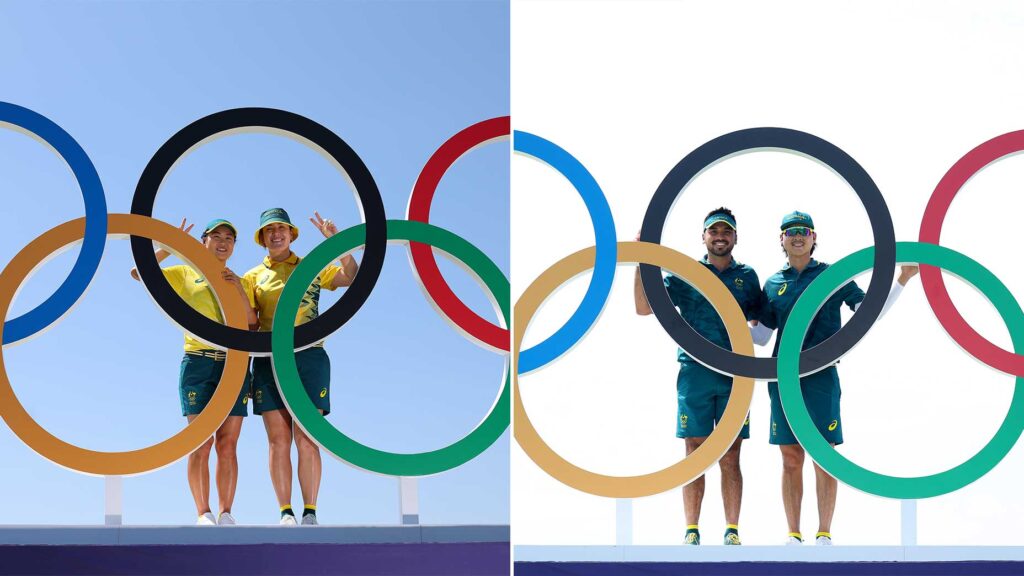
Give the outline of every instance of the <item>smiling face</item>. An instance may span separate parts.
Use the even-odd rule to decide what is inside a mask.
[[[293,239],[293,231],[289,225],[279,222],[269,224],[261,229],[261,238],[265,246],[272,257],[281,254],[287,254],[290,250],[290,244]]]
[[[206,234],[203,243],[207,250],[214,254],[220,262],[226,262],[232,255],[235,243],[235,234],[229,226],[224,225],[220,225]]]
[[[722,257],[729,256],[737,242],[737,235],[735,230],[730,226],[724,222],[717,222],[703,232],[702,238],[706,246],[708,254],[715,256]]]
[[[816,241],[816,234],[812,229],[801,226],[795,226],[783,231],[780,237],[781,244],[787,255],[791,257],[801,257],[807,255],[812,251]]]

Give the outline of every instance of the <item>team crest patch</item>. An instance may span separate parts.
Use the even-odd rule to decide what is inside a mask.
[[[782,295],[786,292],[788,285],[788,283],[784,283],[779,289],[777,293],[777,295],[781,296]]]
[[[742,278],[736,278],[734,281],[734,285],[738,288],[742,288],[744,284],[744,282]]]
[[[777,434],[777,426],[776,422],[773,421],[771,425],[771,432],[772,436],[776,436]]]
[[[687,426],[688,417],[686,414],[682,414],[679,418],[680,422],[680,427],[684,429],[688,427]]]
[[[194,391],[189,391],[188,393],[189,405],[192,406],[196,405],[196,403],[195,399],[197,395],[198,394]]]

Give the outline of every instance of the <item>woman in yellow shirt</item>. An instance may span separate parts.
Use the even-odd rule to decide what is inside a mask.
[[[305,525],[317,525],[316,504],[322,469],[319,448],[294,424],[277,387],[269,357],[256,357],[253,363],[253,384],[254,414],[262,415],[268,437],[271,478],[279,504],[282,525],[297,525],[296,519],[290,503],[292,490],[291,445],[294,440],[298,455],[298,477],[304,505],[301,523]],[[245,274],[243,281],[253,290],[251,303],[258,313],[260,331],[271,331],[276,307],[284,286],[301,259],[291,251],[291,243],[298,238],[299,230],[292,224],[286,211],[279,207],[263,211],[255,240],[269,251],[263,262]],[[330,361],[321,342],[295,354],[300,379],[314,404],[324,416],[330,412]],[[319,315],[319,298],[322,287],[330,290],[351,285],[358,268],[352,255],[340,259],[340,266],[332,265],[323,270],[308,288],[299,308],[294,325],[305,324]],[[309,221],[327,238],[337,233],[337,226],[315,214]]]
[[[243,417],[247,416],[251,377],[248,373],[237,401],[229,415],[216,434],[188,457],[187,468],[188,483],[198,512],[197,525],[232,525],[236,523],[231,513],[238,473],[236,449]],[[226,356],[224,351],[216,350],[186,334],[185,339],[185,353],[179,373],[179,389],[183,414],[190,422],[206,407],[220,380]],[[176,265],[162,269],[166,279],[179,296],[206,317],[223,323],[223,316],[207,280],[189,265]],[[226,266],[221,275],[238,289],[239,296],[248,302],[247,292],[242,280],[225,265],[233,251],[238,230],[225,219],[216,219],[207,224],[201,237],[204,246]],[[209,455],[215,445],[217,453],[216,479],[219,501],[219,515],[214,518],[209,503],[210,476],[209,471]],[[157,260],[162,261],[171,254],[160,248],[156,253]],[[250,326],[257,322],[255,311],[248,305]],[[187,233],[194,227],[183,219],[180,228]],[[139,280],[138,272],[134,267],[130,273],[134,279]]]

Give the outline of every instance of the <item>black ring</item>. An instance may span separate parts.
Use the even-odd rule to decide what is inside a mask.
[[[645,214],[640,240],[660,244],[665,222],[674,202],[696,176],[712,165],[732,155],[757,149],[779,149],[797,152],[816,159],[842,176],[858,195],[868,215],[872,228],[875,252],[872,276],[865,299],[851,320],[832,336],[814,347],[802,352],[800,362],[800,375],[811,373],[832,364],[859,342],[878,318],[886,300],[895,274],[896,246],[892,218],[882,195],[870,176],[852,157],[831,143],[811,134],[789,129],[764,127],[736,131],[711,140],[687,155],[669,172],[656,191]],[[664,284],[660,267],[641,263],[641,281],[652,310],[665,330],[690,356],[709,368],[724,374],[767,380],[777,380],[777,363],[775,358],[761,358],[741,355],[717,346],[696,332],[679,314],[672,303]]]
[[[366,224],[366,244],[359,271],[352,284],[334,305],[317,318],[296,328],[295,337],[297,350],[321,341],[345,324],[362,306],[375,286],[384,263],[387,240],[387,227],[384,206],[379,190],[370,172],[355,151],[335,133],[310,119],[294,113],[272,108],[239,108],[218,112],[195,121],[172,136],[154,155],[141,175],[133,199],[131,213],[151,217],[156,197],[165,176],[176,162],[193,147],[211,137],[226,131],[250,127],[262,127],[285,131],[307,140],[331,156],[343,169],[354,185]],[[221,347],[259,354],[269,354],[271,350],[271,333],[249,331],[232,328],[205,317],[181,299],[173,290],[162,273],[155,256],[151,240],[132,235],[130,240],[133,256],[142,281],[156,302],[181,328],[203,340]]]

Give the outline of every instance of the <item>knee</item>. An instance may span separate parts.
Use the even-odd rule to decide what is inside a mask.
[[[230,438],[220,437],[216,439],[215,447],[218,459],[222,460],[235,458],[237,447],[237,438]]]
[[[209,458],[213,445],[213,437],[205,442],[192,453],[192,457],[206,460]]]
[[[280,433],[275,433],[269,436],[268,441],[271,451],[290,451],[292,440],[290,432],[278,432]]]
[[[319,447],[306,436],[303,434],[299,433],[295,435],[295,442],[297,450],[299,453],[304,455],[315,454],[319,452]]]
[[[720,468],[724,471],[735,473],[738,473],[740,469],[740,452],[739,447],[735,446],[727,451],[720,460]]]
[[[686,454],[688,455],[692,453],[698,449],[703,443],[706,439],[706,437],[685,437]]]
[[[783,467],[785,472],[796,472],[802,470],[804,462],[804,451],[798,447],[794,447],[790,449],[783,449],[782,453],[783,459]]]

